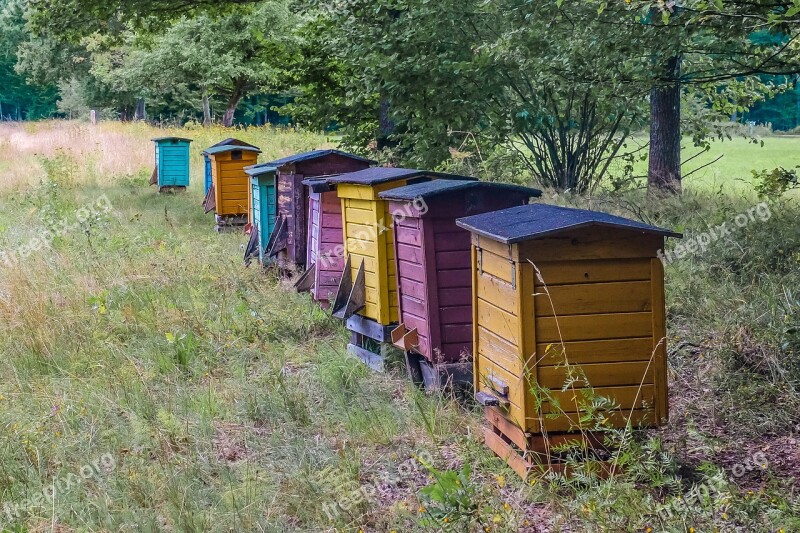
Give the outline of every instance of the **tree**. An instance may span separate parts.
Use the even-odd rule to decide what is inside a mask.
[[[554,2],[528,2],[513,0],[494,2],[446,0],[434,3],[421,0],[351,2],[334,11],[316,3],[316,17],[304,34],[310,37],[299,68],[301,92],[292,112],[320,127],[332,118],[345,127],[346,142],[362,144],[377,137],[383,103],[387,103],[400,162],[432,166],[442,164],[465,131],[512,150],[544,184],[562,189],[587,190],[604,176],[612,159],[623,154],[626,137],[633,127],[643,123],[645,99],[640,87],[628,85],[629,70],[638,67],[638,54],[626,40],[597,26],[596,9],[564,11]],[[568,75],[566,68],[582,72],[580,77]]]
[[[651,127],[648,183],[650,191],[656,193],[673,193],[681,191],[681,135],[688,132],[681,128],[681,99],[702,97],[720,119],[745,112],[753,104],[790,87],[789,80],[776,84],[760,75],[782,75],[800,72],[800,58],[797,53],[797,40],[800,33],[800,6],[796,7],[794,0],[683,0],[664,3],[647,0],[610,4],[602,0],[589,0],[598,10],[598,20],[611,31],[618,31],[631,36],[650,57],[650,67],[642,69],[636,76],[636,83],[650,84]],[[705,126],[690,132],[695,144],[704,147],[707,137],[715,130]]]
[[[76,80],[83,86],[82,93],[91,99],[91,106],[117,108],[122,118],[133,118],[142,114],[143,101],[155,99],[173,102],[177,107],[203,110],[205,124],[211,123],[211,99],[224,98],[223,125],[233,125],[235,112],[242,99],[252,91],[275,88],[280,80],[280,64],[292,49],[291,30],[295,21],[287,0],[275,0],[270,2],[247,3],[225,10],[200,3],[193,9],[182,3],[176,7],[194,14],[181,16],[171,23],[175,11],[163,12],[165,19],[149,25],[147,19],[160,15],[158,2],[130,4],[121,3],[117,7],[136,9],[136,17],[128,26],[100,25],[104,30],[81,35],[77,30],[32,38],[23,48],[21,68],[31,79],[42,79],[54,83],[65,82],[74,92]],[[41,33],[51,15],[37,12],[46,4],[54,7],[58,13],[69,5],[69,1],[36,3],[31,19]],[[89,19],[100,15],[113,6],[94,6],[90,3],[82,10]],[[123,9],[114,16],[128,12]]]
[[[0,0],[0,89],[0,121],[6,116],[20,120],[24,118],[35,118],[48,115],[55,111],[56,90],[54,86],[46,84],[41,86],[28,84],[23,76],[16,72],[17,54],[18,47],[27,37],[24,16],[24,3],[20,0]]]

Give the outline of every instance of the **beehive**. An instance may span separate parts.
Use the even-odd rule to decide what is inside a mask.
[[[572,432],[581,429],[582,398],[609,398],[617,407],[604,413],[606,426],[615,427],[662,424],[667,418],[667,393],[664,290],[664,272],[656,253],[663,248],[665,237],[681,234],[604,213],[544,205],[528,205],[459,219],[456,224],[472,232],[474,351],[474,387],[481,403],[498,407],[496,413],[526,434]]]
[[[204,159],[204,194],[207,194],[212,184],[212,170],[211,157],[205,150],[202,154]],[[256,147],[238,139],[232,138],[228,138],[209,147],[209,149],[217,148],[221,146],[244,146],[252,148],[256,148]]]
[[[453,179],[475,179],[465,177],[415,169],[378,167],[331,177],[329,181],[337,185],[337,193],[341,201],[343,226],[344,250],[350,265],[350,274],[353,280],[358,277],[359,268],[363,265],[365,292],[365,300],[357,314],[381,325],[396,323],[399,316],[394,258],[394,233],[392,227],[392,215],[389,210],[389,202],[380,198],[379,193],[395,188],[438,178]]]
[[[302,181],[307,178],[351,172],[367,168],[374,162],[367,159],[340,151],[330,149],[311,151],[297,154],[267,163],[278,168],[277,179],[277,209],[276,234],[267,253],[271,256],[275,256],[277,264],[283,269],[292,270],[296,268],[304,269],[307,261],[309,210],[309,198],[307,190]]]
[[[471,363],[464,365],[465,360],[471,362],[472,344],[472,308],[471,233],[455,224],[456,218],[527,204],[530,197],[542,195],[538,190],[509,184],[467,181],[435,180],[380,192],[379,197],[389,201],[389,210],[393,215],[395,269],[398,273],[397,284],[400,324],[393,334],[394,343],[402,349],[423,356],[421,376],[429,387],[437,387],[443,378],[459,381],[464,376],[471,380]],[[419,362],[409,358],[410,366]]]
[[[250,178],[250,187],[249,200],[250,208],[249,219],[251,235],[251,239],[245,252],[245,262],[249,263],[250,257],[256,257],[261,264],[265,265],[265,249],[268,241],[273,232],[276,218],[276,168],[268,164],[260,164],[247,167],[244,169]]]
[[[217,218],[218,224],[223,223],[225,219],[232,218],[234,224],[244,224],[249,216],[249,210],[250,178],[243,168],[256,164],[260,149],[246,146],[220,146],[215,148],[205,150],[210,159],[212,168],[212,185],[207,194],[204,204],[206,212],[215,211]]]
[[[302,181],[309,191],[309,222],[307,256],[307,270],[295,285],[300,291],[309,290],[314,300],[327,308],[331,300],[336,294],[344,266],[343,252],[342,207],[336,191],[336,185],[331,183],[325,178],[313,178]]]
[[[171,188],[177,188],[184,189],[190,185],[190,170],[189,151],[191,139],[175,137],[162,137],[152,139],[155,147],[155,167],[150,183],[158,186],[159,191]]]

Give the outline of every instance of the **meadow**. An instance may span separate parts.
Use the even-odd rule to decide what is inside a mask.
[[[159,130],[143,124],[47,122],[30,124],[0,124],[0,252],[0,395],[0,531],[397,531],[800,531],[800,248],[800,207],[794,199],[771,199],[765,215],[667,266],[668,339],[671,419],[665,428],[620,434],[619,474],[605,481],[585,470],[569,479],[541,474],[523,482],[481,443],[481,411],[448,394],[427,394],[410,385],[401,369],[375,374],[344,353],[347,336],[341,325],[273,273],[242,267],[244,235],[213,232],[213,216],[202,214],[202,148],[232,135],[263,148],[262,160],[336,143],[324,135],[272,128]],[[651,205],[640,191],[583,198],[546,194],[545,200],[606,210],[677,228],[690,237],[736,217],[761,202],[747,187],[731,187],[754,168],[795,167],[800,138],[768,138],[764,147],[737,142],[712,147],[727,156],[691,181],[682,199]],[[186,193],[161,195],[147,185],[152,167],[151,137],[171,134],[192,137],[192,185]],[[48,246],[29,246],[49,230],[55,236]]]

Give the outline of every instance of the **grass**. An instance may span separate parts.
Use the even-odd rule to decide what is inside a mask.
[[[686,177],[683,183],[685,189],[700,191],[716,191],[722,189],[727,192],[745,193],[752,190],[753,180],[752,171],[770,170],[780,166],[790,170],[800,164],[795,155],[800,149],[800,136],[770,136],[756,139],[755,143],[750,139],[735,137],[729,140],[711,142],[710,150],[700,153],[701,149],[693,147],[690,139],[685,139],[682,147],[685,159],[697,155],[694,159],[686,162],[683,171]],[[633,174],[643,176],[647,175],[647,159],[636,161]],[[634,136],[628,143],[629,148],[641,146],[648,140]]]
[[[797,205],[787,199],[771,204],[772,217],[716,242],[706,251],[668,265],[671,422],[667,427],[641,433],[619,453],[624,472],[607,482],[588,475],[572,479],[537,477],[524,484],[480,443],[480,417],[446,396],[421,394],[398,373],[375,375],[345,355],[346,334],[341,325],[278,278],[241,266],[243,235],[213,233],[211,216],[203,216],[200,148],[232,135],[261,146],[267,158],[330,144],[329,138],[304,132],[267,129],[162,131],[139,124],[102,124],[95,127],[62,121],[0,127],[0,250],[15,250],[64,219],[70,229],[10,267],[0,269],[0,527],[12,531],[473,531],[626,530],[631,531],[798,530],[798,435],[791,429],[800,424],[800,240]],[[744,191],[735,195],[691,190],[678,202],[652,206],[636,195],[594,197],[591,206],[682,228],[689,233],[729,220],[758,200]],[[193,184],[185,195],[159,195],[147,184],[153,160],[150,138],[166,132],[193,137]],[[78,222],[76,211],[104,195],[113,208]],[[586,199],[561,197],[548,199],[586,206]],[[742,165],[756,157],[735,151]],[[55,498],[35,497],[55,487]]]

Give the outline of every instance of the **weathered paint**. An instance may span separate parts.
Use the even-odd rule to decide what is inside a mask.
[[[322,150],[300,154],[269,163],[278,164],[277,187],[277,204],[278,216],[282,216],[287,220],[288,230],[286,247],[277,253],[277,264],[288,269],[306,267],[309,237],[309,192],[303,183],[304,179],[356,171],[370,167],[370,161],[344,152]]]
[[[250,184],[249,176],[244,172],[244,167],[257,163],[258,152],[246,150],[232,149],[232,150],[209,154],[212,170],[212,179],[216,201],[216,215],[221,216],[238,216],[250,214],[249,204]]]
[[[341,277],[344,266],[342,231],[342,218],[341,203],[335,190],[324,192],[317,192],[309,191],[309,211],[308,250],[307,265],[315,264],[314,285],[312,289],[312,297],[317,301],[326,305],[335,296]]]
[[[179,138],[167,138],[154,139],[155,149],[155,161],[157,166],[158,176],[158,185],[159,189],[166,187],[189,187],[190,179],[189,149],[191,140]]]
[[[358,313],[383,325],[397,323],[399,316],[396,281],[396,267],[394,259],[394,236],[388,202],[377,197],[379,192],[408,184],[406,179],[373,186],[353,184],[339,184],[338,195],[341,201],[343,225],[342,233],[345,243],[346,253],[350,255],[354,279],[362,260],[365,265],[366,307]]]
[[[629,419],[633,425],[661,425],[668,418],[667,399],[663,269],[655,253],[663,247],[664,236],[631,228],[591,226],[550,232],[545,236],[509,244],[473,232],[473,318],[475,390],[497,395],[499,390],[507,387],[506,406],[499,409],[506,418],[524,431],[532,433],[577,431],[581,428],[580,417],[591,386],[594,395],[611,399],[617,407],[604,413],[608,426],[623,428]]]

